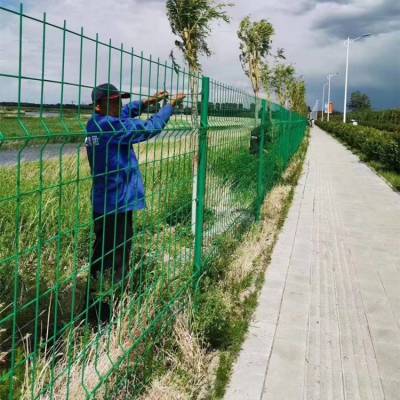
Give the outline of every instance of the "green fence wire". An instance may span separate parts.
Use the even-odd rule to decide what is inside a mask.
[[[279,180],[301,143],[306,131],[306,120],[297,114],[206,77],[193,76],[175,64],[135,53],[133,49],[85,35],[83,28],[78,32],[48,22],[46,18],[34,18],[25,14],[22,5],[18,11],[0,7],[0,24],[9,32],[18,32],[12,43],[0,40],[0,53],[8,54],[7,63],[0,64],[0,183],[0,399],[50,399],[115,398],[129,386],[134,387],[133,395],[138,395],[151,377],[151,368],[163,337],[168,335],[177,315],[199,289],[199,281],[218,250],[221,239],[243,226],[249,226],[257,220],[265,197]],[[155,92],[184,93],[188,95],[160,134],[149,140],[134,144],[134,136],[126,143],[105,143],[106,155],[113,150],[118,157],[133,148],[139,167],[128,166],[127,176],[143,175],[147,208],[130,214],[115,212],[99,215],[92,212],[92,185],[97,178],[88,165],[86,141],[94,140],[85,125],[95,110],[90,97],[93,88],[104,82],[114,83],[120,90],[130,93],[130,101],[149,99]],[[102,248],[100,259],[93,261],[94,243],[100,225]],[[146,120],[159,112],[159,107],[152,105],[144,109],[140,118]],[[121,172],[106,168],[102,175],[106,182]],[[90,279],[90,270],[96,262],[101,266],[99,275]],[[99,132],[96,141],[115,132]],[[123,226],[123,238],[117,239]]]

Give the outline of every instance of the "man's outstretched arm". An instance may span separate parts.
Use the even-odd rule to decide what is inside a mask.
[[[125,119],[126,118],[135,118],[141,115],[150,105],[154,105],[163,100],[169,97],[169,92],[163,91],[157,93],[153,96],[149,97],[149,98],[142,101],[134,101],[130,103],[123,107],[121,114],[121,118]]]
[[[170,102],[172,103],[165,106],[156,114],[146,121],[138,119],[133,119],[131,118],[118,120],[117,125],[114,125],[114,128],[118,133],[112,135],[112,141],[122,144],[132,144],[142,142],[148,140],[157,135],[160,134],[167,124],[174,111],[174,107],[179,104],[184,100],[185,96],[180,94]]]

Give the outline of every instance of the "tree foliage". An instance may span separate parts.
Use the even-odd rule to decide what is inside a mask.
[[[290,99],[291,94],[293,94],[293,86],[295,83],[295,70],[293,66],[284,64],[282,63],[278,63],[273,70],[271,76],[271,85],[275,92],[278,98],[278,100],[281,106],[284,107]]]
[[[270,52],[272,44],[272,37],[274,33],[274,29],[271,23],[263,19],[257,22],[252,22],[248,16],[241,21],[239,29],[237,33],[240,41],[240,59],[242,67],[246,75],[250,78],[253,90],[256,96],[258,95],[262,84],[263,71],[266,65],[265,60]]]
[[[348,105],[352,112],[366,111],[371,109],[371,102],[369,96],[360,92],[361,91],[356,91],[351,94],[351,98],[350,101]]]
[[[182,52],[191,72],[197,73],[201,71],[200,56],[202,55],[211,56],[211,51],[207,42],[207,39],[211,32],[211,23],[217,21],[222,21],[229,23],[230,19],[226,12],[226,8],[233,5],[229,3],[218,3],[214,0],[167,0],[166,4],[167,14],[171,27],[173,33],[181,39],[175,41],[175,44]]]
[[[273,88],[272,87],[273,69],[269,64],[265,63],[262,68],[261,75],[261,79],[262,85],[266,94],[267,98],[269,98],[271,94]]]
[[[262,83],[265,91],[268,97],[273,92],[277,97],[279,102],[282,107],[289,107],[294,111],[300,113],[298,114],[306,115],[308,111],[308,108],[306,100],[306,86],[304,80],[295,76],[295,68],[291,65],[277,62],[272,66],[266,64],[263,66],[262,75]],[[275,62],[279,58],[275,55]]]
[[[306,116],[308,113],[308,106],[306,100],[306,87],[304,79],[296,78],[293,82],[290,89],[290,95],[291,109],[296,112],[302,115]]]

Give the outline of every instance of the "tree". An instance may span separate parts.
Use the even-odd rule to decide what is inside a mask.
[[[270,63],[265,62],[262,69],[261,78],[262,85],[267,96],[267,98],[269,98],[271,94],[273,87],[273,83],[274,69],[270,64]],[[277,50],[277,53],[272,55],[273,60],[276,64],[280,59],[286,59],[284,52],[284,49],[281,48]]]
[[[279,62],[279,58],[285,58],[283,54],[283,49],[280,49],[277,55],[273,55],[275,64],[272,68],[269,64],[264,64],[261,78],[263,86],[268,97],[273,90],[276,95],[281,106],[284,107],[289,107],[294,111],[303,115],[307,114],[308,107],[306,101],[306,86],[304,80],[295,76],[295,68],[291,65],[287,65]]]
[[[263,19],[257,22],[252,22],[248,16],[241,21],[239,29],[237,33],[240,41],[240,62],[245,73],[250,79],[254,94],[257,97],[261,88],[263,72],[266,67],[266,58],[270,53],[272,42],[272,37],[274,33],[274,29],[271,23]]]
[[[275,67],[271,73],[271,85],[275,92],[278,98],[279,103],[283,107],[287,106],[287,104],[293,92],[292,86],[295,84],[295,70],[293,66],[284,64],[279,62]]]
[[[217,21],[221,21],[229,23],[230,19],[225,9],[233,4],[227,3],[218,3],[214,0],[167,0],[166,5],[167,14],[173,34],[180,38],[174,43],[182,52],[185,60],[189,67],[192,109],[191,117],[194,127],[198,126],[198,105],[199,83],[198,75],[201,71],[200,56],[205,55],[209,57],[211,53],[207,40],[211,32],[211,23]],[[198,150],[196,146],[193,161],[193,178],[192,201],[192,231],[194,234],[196,221],[197,188],[198,166]]]
[[[361,91],[356,91],[351,94],[351,98],[349,103],[348,106],[351,110],[353,112],[363,111],[370,110],[371,108],[371,102],[369,96],[360,92]]]
[[[200,56],[205,55],[208,57],[212,54],[207,42],[207,39],[211,32],[211,23],[215,21],[223,21],[229,24],[230,20],[225,8],[233,5],[229,3],[218,3],[214,0],[167,0],[166,4],[167,14],[173,34],[181,38],[175,41],[175,45],[182,51],[185,60],[189,67],[192,104],[193,118],[197,119],[198,111],[197,112],[198,88],[198,75],[201,71]]]

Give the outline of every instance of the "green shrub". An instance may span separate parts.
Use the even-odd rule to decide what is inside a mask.
[[[221,288],[212,287],[210,286],[207,291],[201,294],[199,310],[197,320],[197,329],[201,336],[209,343],[212,348],[226,348],[229,346],[230,342],[232,326],[232,309],[233,307],[229,294],[223,292]]]
[[[359,152],[366,161],[375,161],[381,163],[384,167],[400,173],[400,134],[391,133],[364,126],[356,126],[333,122],[318,122],[319,126]]]

